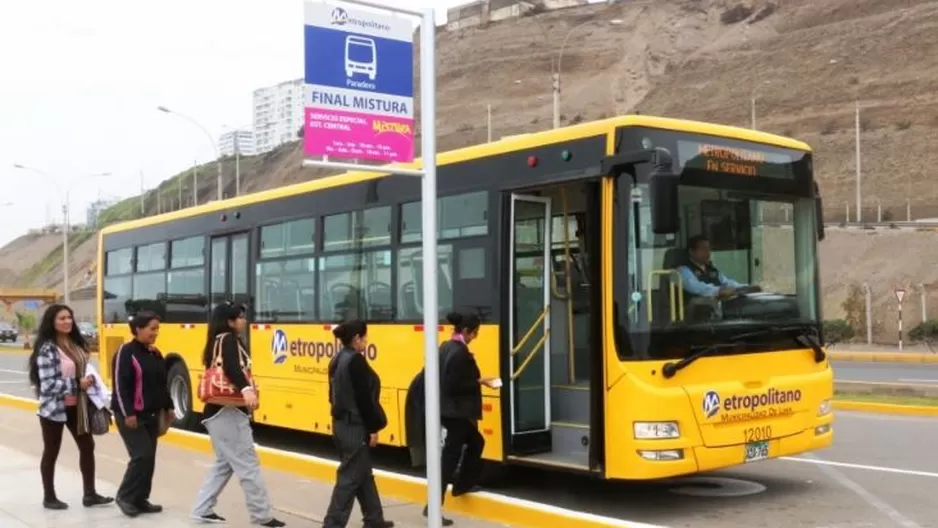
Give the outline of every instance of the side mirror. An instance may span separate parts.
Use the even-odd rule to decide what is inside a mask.
[[[649,186],[651,203],[652,229],[655,234],[673,234],[679,232],[680,223],[679,218],[679,205],[678,192],[680,177],[669,169],[659,167],[649,176]]]
[[[825,239],[825,231],[823,211],[823,201],[820,194],[817,182],[814,182],[815,202],[815,213],[817,225],[817,238],[819,242]]]

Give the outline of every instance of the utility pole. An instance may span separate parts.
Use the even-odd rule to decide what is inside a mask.
[[[198,206],[198,166],[196,160],[193,163],[193,186],[192,190],[193,206]]]
[[[862,212],[861,179],[861,134],[860,111],[859,100],[857,97],[855,104],[855,154],[856,158],[855,163],[856,171],[855,180],[856,188],[856,219],[857,223],[861,223]]]
[[[141,169],[140,174],[140,204],[141,216],[145,216],[145,199],[146,195],[143,171]]]
[[[62,206],[63,216],[63,298],[64,304],[69,305],[70,301],[69,268],[69,233],[70,229],[69,208],[69,193],[67,189],[65,192],[65,198]]]

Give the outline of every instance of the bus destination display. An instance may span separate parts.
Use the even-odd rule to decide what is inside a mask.
[[[741,147],[733,147],[702,142],[678,140],[678,154],[682,167],[711,172],[752,177],[765,177],[787,179],[794,179],[793,163],[797,160],[794,155],[774,150],[761,149],[755,146]]]

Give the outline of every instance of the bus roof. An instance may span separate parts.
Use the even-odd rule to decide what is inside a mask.
[[[613,133],[619,127],[645,127],[691,133],[711,135],[810,152],[811,148],[806,143],[790,138],[744,128],[687,120],[640,115],[624,115],[545,131],[528,133],[505,137],[497,141],[470,146],[437,154],[438,165],[444,165],[587,137]],[[421,160],[417,159],[413,163],[390,166],[387,173],[352,171],[230,198],[153,216],[109,225],[101,230],[102,235],[134,229],[250,204],[274,200],[288,196],[380,178],[393,173],[391,167],[417,169],[421,168]]]

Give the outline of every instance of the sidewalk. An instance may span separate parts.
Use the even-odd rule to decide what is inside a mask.
[[[42,508],[42,488],[38,468],[42,448],[38,420],[33,413],[0,406],[0,528],[112,528],[128,526],[149,526],[167,528],[201,525],[188,519],[188,514],[211,459],[201,454],[167,445],[159,446],[156,475],[151,501],[164,506],[164,513],[127,519],[114,505],[91,509],[81,506],[81,485],[77,451],[71,438],[66,432],[56,472],[56,488],[60,499],[70,504],[70,509],[63,511],[47,511]],[[331,494],[331,485],[317,481],[303,480],[292,474],[265,469],[264,473],[275,509],[274,515],[291,527],[320,526]],[[96,456],[99,493],[112,497],[126,467],[126,452],[117,433],[96,437]],[[220,498],[215,511],[229,520],[225,526],[249,528],[250,524],[237,478],[233,478]],[[386,518],[402,528],[426,527],[426,520],[420,515],[423,507],[384,498]],[[455,528],[493,528],[500,525],[465,518],[447,512],[455,522]],[[357,504],[348,527],[361,527],[361,515]]]

